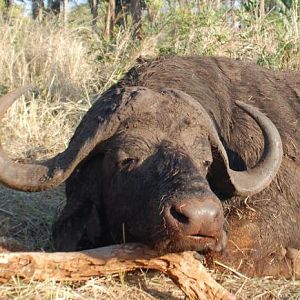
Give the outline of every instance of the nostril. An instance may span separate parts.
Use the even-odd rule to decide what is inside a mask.
[[[170,211],[170,213],[174,219],[180,223],[186,224],[189,223],[189,218],[181,212],[179,211],[178,210],[175,206],[171,206]]]

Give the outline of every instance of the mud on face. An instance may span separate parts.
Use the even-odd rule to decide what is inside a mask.
[[[162,132],[158,133],[156,128],[154,137],[153,130],[145,130],[143,136],[136,134],[135,130],[122,134],[108,144],[102,165],[103,189],[103,208],[113,242],[142,242],[163,251],[174,251],[193,250],[204,251],[211,250],[220,251],[225,246],[226,240],[223,211],[221,203],[211,190],[206,178],[212,159],[208,137],[188,127],[189,135],[184,131],[177,138],[177,142]]]

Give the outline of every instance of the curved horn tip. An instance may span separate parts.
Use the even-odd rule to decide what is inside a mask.
[[[256,166],[246,171],[241,171],[239,172],[228,169],[231,180],[236,189],[236,195],[253,195],[263,190],[272,182],[279,170],[282,161],[283,153],[283,148],[280,134],[277,128],[270,118],[269,118],[257,108],[253,106],[237,100],[235,103],[256,121],[262,131],[264,138],[264,145],[265,143],[263,154],[260,160]]]

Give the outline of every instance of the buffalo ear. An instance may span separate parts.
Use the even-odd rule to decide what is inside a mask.
[[[53,242],[57,251],[72,251],[93,248],[104,244],[103,228],[104,220],[101,192],[102,187],[101,168],[103,157],[100,153],[83,162],[78,167],[68,179],[66,183],[66,191],[67,203],[62,212],[54,224],[52,232]]]
[[[228,174],[226,165],[219,152],[216,148],[212,147],[213,162],[212,163],[209,168],[208,174],[207,175],[207,179],[212,190],[220,199],[225,199],[229,198],[233,196],[235,192],[235,189],[232,183]]]
[[[80,201],[75,202],[69,201],[63,210],[61,214],[53,226],[52,235],[55,250],[60,251],[74,251],[97,247],[97,241],[101,240],[101,236],[102,234],[100,217],[96,207],[91,201]]]

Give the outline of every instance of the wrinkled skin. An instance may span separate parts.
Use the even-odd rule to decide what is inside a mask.
[[[269,71],[251,64],[220,58],[173,58],[147,63],[132,69],[116,87],[140,85],[157,91],[162,87],[174,87],[187,93],[204,106],[215,122],[228,154],[231,167],[236,170],[243,170],[256,164],[262,152],[263,143],[260,129],[248,115],[232,104],[234,100],[245,101],[263,110],[276,125],[282,138],[284,149],[284,158],[278,174],[269,187],[257,194],[250,197],[234,197],[229,190],[226,194],[218,190],[214,180],[223,174],[217,163],[212,164],[215,155],[208,138],[200,127],[187,126],[180,132],[180,123],[173,133],[165,129],[170,126],[167,115],[142,117],[142,122],[136,122],[134,116],[124,128],[122,134],[116,135],[99,147],[99,155],[84,162],[67,182],[67,191],[68,203],[63,214],[54,227],[54,238],[58,248],[70,250],[99,246],[126,241],[144,242],[164,251],[198,250],[202,251],[213,250],[211,254],[224,263],[250,275],[277,275],[291,276],[290,263],[285,259],[283,250],[287,247],[300,248],[300,194],[297,188],[300,178],[299,150],[300,146],[299,118],[300,110],[300,74]],[[196,241],[181,237],[174,227],[166,228],[161,210],[165,207],[184,198],[198,197],[198,201],[203,201],[203,193],[223,204],[226,221],[222,227],[222,217],[215,225],[214,239],[204,239]],[[226,246],[225,252],[217,253]],[[229,232],[227,240],[224,230]],[[156,124],[153,119],[159,120]]]
[[[8,186],[25,191],[38,191],[53,187],[66,180],[67,204],[53,226],[53,240],[57,250],[76,250],[123,242],[143,242],[163,252],[190,250],[196,250],[250,275],[276,275],[291,276],[291,261],[284,255],[287,248],[300,249],[300,164],[299,160],[300,138],[300,72],[276,72],[264,69],[253,64],[225,58],[187,57],[172,57],[143,63],[130,70],[122,80],[98,98],[92,107],[83,118],[66,150],[42,164],[20,164],[10,161],[0,148],[0,180]],[[258,119],[270,120],[269,125],[272,138],[267,139],[263,125]],[[7,96],[0,106],[0,117],[13,101]],[[263,112],[251,114],[240,105],[237,100]],[[270,157],[264,153],[274,153]],[[264,151],[269,148],[277,151]]]
[[[67,204],[74,205],[73,200],[88,205],[94,206],[98,213],[93,217],[97,220],[89,221],[90,229],[86,223],[86,219],[82,217],[80,208],[76,222],[79,222],[82,230],[76,231],[81,236],[76,240],[62,235],[61,220],[57,224],[54,232],[57,242],[57,248],[67,250],[87,248],[114,243],[136,241],[145,243],[161,251],[206,250],[221,250],[225,246],[226,236],[224,229],[224,217],[221,203],[211,190],[206,179],[208,169],[212,161],[211,146],[206,132],[199,131],[199,124],[194,126],[192,113],[188,119],[178,116],[175,128],[173,128],[174,118],[176,114],[180,115],[186,109],[178,110],[168,119],[162,107],[162,111],[154,116],[145,115],[138,118],[132,115],[118,131],[122,132],[100,146],[98,157],[84,163],[83,167],[79,167],[67,182],[67,195],[71,201]],[[180,226],[187,227],[184,220],[178,222],[166,221],[168,214],[175,215],[176,219],[181,217],[170,207],[188,203],[204,203],[211,200],[218,210],[214,224],[205,229],[205,235],[210,236],[200,239],[186,236]],[[195,235],[199,232],[197,227],[194,232],[192,226],[186,229]],[[79,192],[84,198],[83,202],[74,186],[80,187]],[[97,166],[96,174],[90,172]],[[62,220],[63,227],[66,221]],[[66,206],[65,211],[70,211]],[[93,174],[87,177],[87,173]]]

